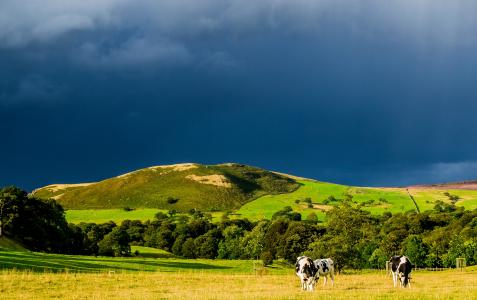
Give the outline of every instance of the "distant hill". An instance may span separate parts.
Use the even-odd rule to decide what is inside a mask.
[[[179,211],[186,211],[192,208],[208,211],[228,210],[237,209],[246,203],[265,195],[273,195],[293,192],[301,186],[296,180],[289,176],[268,171],[255,167],[233,163],[214,165],[203,165],[191,163],[180,164],[149,167],[97,182],[76,184],[53,184],[35,190],[31,193],[40,198],[54,198],[67,209],[96,209],[129,207],[134,208],[146,208],[175,209]]]
[[[471,180],[469,181],[453,182],[449,183],[429,184],[415,185],[408,187],[411,188],[417,188],[438,189],[445,189],[466,190],[477,190],[477,180]]]

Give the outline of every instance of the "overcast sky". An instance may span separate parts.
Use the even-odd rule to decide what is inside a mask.
[[[477,179],[477,1],[401,0],[397,1],[339,0],[89,0],[75,1],[53,0],[1,0],[0,8],[0,186],[14,184],[28,190],[51,183],[71,183],[95,181],[147,166],[185,162],[208,163],[237,162],[321,180],[354,185],[384,186]]]

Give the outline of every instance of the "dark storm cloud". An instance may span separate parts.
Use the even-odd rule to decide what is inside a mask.
[[[30,188],[54,182],[72,182],[97,180],[137,168],[156,164],[189,161],[208,163],[236,161],[329,181],[366,185],[393,185],[477,178],[477,138],[473,129],[477,108],[475,80],[477,73],[477,4],[473,1],[279,1],[275,0],[253,1],[188,1],[118,0],[88,1],[33,0],[21,5],[16,1],[5,0],[0,4],[0,129],[9,147],[0,147],[0,185],[15,184]]]

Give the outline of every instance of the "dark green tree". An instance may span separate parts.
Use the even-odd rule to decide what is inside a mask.
[[[405,255],[409,257],[410,261],[416,266],[425,266],[425,260],[428,254],[428,248],[419,235],[410,235],[406,238],[404,250]]]
[[[0,237],[5,234],[5,228],[10,225],[15,218],[18,216],[19,203],[27,197],[27,193],[15,187],[7,187],[0,189]]]
[[[233,225],[226,228],[222,233],[224,237],[219,243],[218,248],[218,258],[237,259],[243,256],[243,250],[240,246],[242,237],[244,233],[243,229],[235,225]]]
[[[131,256],[131,249],[129,243],[129,236],[127,233],[127,231],[119,227],[116,227],[109,233],[98,243],[99,251],[99,255],[114,256]]]

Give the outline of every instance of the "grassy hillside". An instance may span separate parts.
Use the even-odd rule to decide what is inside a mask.
[[[11,239],[4,236],[3,236],[1,237],[0,238],[0,251],[11,251],[9,250],[18,251],[29,251],[22,246],[22,245],[15,241]]]
[[[235,209],[252,200],[264,195],[286,193],[296,190],[300,186],[293,179],[258,168],[236,164],[209,165],[189,164],[178,164],[180,165],[160,166],[146,168],[95,183],[63,185],[52,185],[38,189],[32,193],[36,196],[43,198],[54,198],[68,209],[98,209],[132,207],[139,208],[173,209],[184,211],[194,208],[209,211],[226,210]]]
[[[352,201],[359,203],[363,203],[365,209],[375,214],[380,214],[386,211],[397,212],[402,212],[415,209],[415,206],[404,189],[395,189],[363,188],[306,180],[300,180],[301,187],[295,191],[290,193],[277,195],[269,195],[263,196],[242,206],[237,212],[240,216],[252,219],[269,218],[277,211],[286,206],[291,206],[293,210],[301,213],[304,218],[313,211],[320,220],[324,220],[325,212],[342,202],[345,197],[351,197]],[[311,198],[311,207],[304,199]],[[334,198],[336,200],[329,200]]]
[[[237,216],[254,220],[264,218],[270,219],[275,212],[282,209],[286,206],[291,206],[293,210],[301,213],[304,218],[313,211],[318,216],[319,220],[324,220],[326,211],[339,204],[345,198],[351,196],[351,201],[357,204],[362,204],[364,209],[369,211],[373,214],[381,214],[385,212],[397,213],[412,210],[418,210],[423,211],[433,209],[437,200],[447,203],[452,203],[446,193],[460,197],[454,204],[470,209],[477,209],[477,190],[450,190],[431,188],[368,188],[356,187],[306,180],[297,180],[301,185],[299,189],[291,193],[275,195],[266,195],[259,198],[244,205],[236,212]],[[302,201],[309,197],[312,203],[310,208],[306,201]],[[415,199],[417,207],[409,196],[408,191]],[[329,201],[330,195],[337,201]]]

